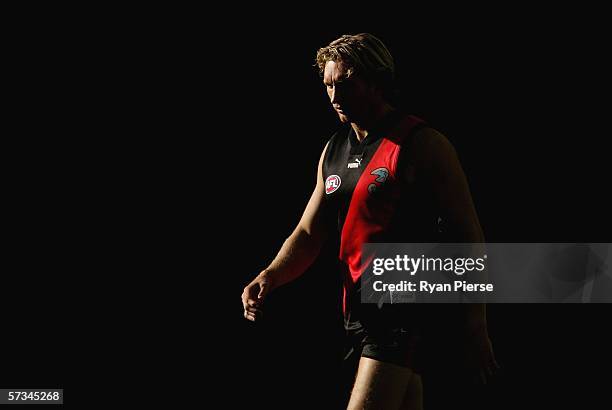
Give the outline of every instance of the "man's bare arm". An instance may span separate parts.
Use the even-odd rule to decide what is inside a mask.
[[[484,236],[471,195],[468,183],[455,149],[445,136],[431,128],[424,128],[415,136],[416,144],[419,153],[418,158],[420,167],[432,185],[432,191],[443,218],[446,226],[452,234],[453,242],[474,244],[472,253],[479,257],[485,253]],[[468,326],[475,331],[486,326],[486,309],[484,304],[476,303],[468,305]]]
[[[431,183],[434,197],[445,221],[453,234],[453,241],[461,243],[472,243],[471,251],[474,256],[482,256],[485,251],[484,237],[472,199],[467,180],[455,150],[451,143],[441,134],[431,128],[425,128],[417,134],[418,157],[420,162],[419,166]],[[466,305],[467,329],[471,342],[471,354],[474,359],[473,364],[479,371],[481,380],[486,383],[487,377],[492,375],[499,366],[496,361],[487,328],[486,307],[485,303],[473,303]]]
[[[318,166],[316,186],[301,218],[293,232],[285,241],[277,255],[267,268],[257,275],[245,288],[242,295],[245,318],[254,321],[261,313],[260,306],[268,292],[301,276],[317,257],[326,238],[326,229],[324,219],[324,199],[325,192],[322,171],[322,167],[327,145],[321,155]]]
[[[445,136],[431,128],[423,128],[416,136],[417,146],[420,153],[418,157],[419,165],[431,183],[435,199],[453,235],[457,242],[474,243],[484,243],[484,236],[479,222],[466,177],[454,148]]]
[[[286,240],[275,258],[266,269],[272,280],[274,288],[290,282],[300,276],[316,259],[326,238],[326,229],[324,225],[324,197],[325,193],[322,175],[322,164],[327,146],[321,156],[318,167],[316,186],[298,224],[292,233]]]

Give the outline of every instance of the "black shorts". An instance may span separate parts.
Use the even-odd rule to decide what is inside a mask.
[[[419,315],[420,306],[412,305],[394,305],[384,306],[381,310],[375,305],[363,305],[357,315],[355,311],[347,313],[345,319],[346,341],[344,361],[347,367],[355,370],[361,356],[366,357],[380,361],[410,368],[419,373],[420,367],[418,353],[421,336],[421,319]]]
[[[465,305],[455,304],[410,304],[384,305],[380,308],[373,304],[362,304],[355,307],[345,315],[345,324],[346,336],[344,362],[348,373],[356,371],[361,356],[410,368],[420,374],[431,371],[436,372],[442,368],[446,374],[455,370],[460,371],[464,354],[462,343],[464,339],[462,335],[465,328]]]

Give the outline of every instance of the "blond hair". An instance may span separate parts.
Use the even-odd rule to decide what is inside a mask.
[[[344,35],[333,41],[327,46],[319,49],[317,53],[316,61],[321,77],[324,72],[325,66],[328,61],[341,62],[346,68],[347,76],[358,74],[362,76],[366,79],[381,86],[383,90],[387,90],[391,88],[395,77],[395,67],[393,58],[387,48],[380,39],[368,33],[362,33],[354,35]]]

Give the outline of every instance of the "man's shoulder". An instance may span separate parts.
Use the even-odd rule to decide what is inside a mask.
[[[396,144],[404,146],[409,144],[415,133],[422,128],[427,126],[427,124],[423,119],[406,112],[401,111],[393,113],[394,118],[394,124],[390,129],[385,138]]]
[[[415,148],[425,153],[428,153],[440,150],[446,150],[454,148],[448,138],[440,131],[430,126],[424,126],[414,132],[414,142]]]
[[[427,168],[437,161],[437,158],[446,158],[455,151],[453,145],[444,134],[437,129],[425,123],[424,123],[411,133],[410,137],[405,139],[402,145],[401,156],[405,161],[415,164],[419,168]]]

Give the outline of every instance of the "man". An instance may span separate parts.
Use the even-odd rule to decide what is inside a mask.
[[[392,105],[394,62],[388,50],[380,40],[369,33],[342,36],[317,52],[317,63],[331,103],[344,127],[331,138],[324,149],[318,165],[316,186],[299,223],[270,265],[245,287],[242,297],[245,318],[255,322],[262,314],[262,303],[269,292],[297,278],[313,263],[329,233],[329,226],[337,224],[340,240],[339,256],[346,266],[343,303],[347,332],[356,342],[351,353],[358,356],[358,367],[348,406],[349,409],[417,409],[422,407],[422,388],[417,363],[420,319],[424,306],[407,306],[378,309],[375,305],[360,305],[359,280],[364,270],[361,255],[363,244],[381,242],[440,242],[440,220],[443,222],[447,242],[483,243],[484,239],[464,174],[453,147],[446,138],[419,119],[401,112]],[[465,324],[469,330],[482,376],[490,375],[496,366],[487,331],[484,304],[470,305]]]

